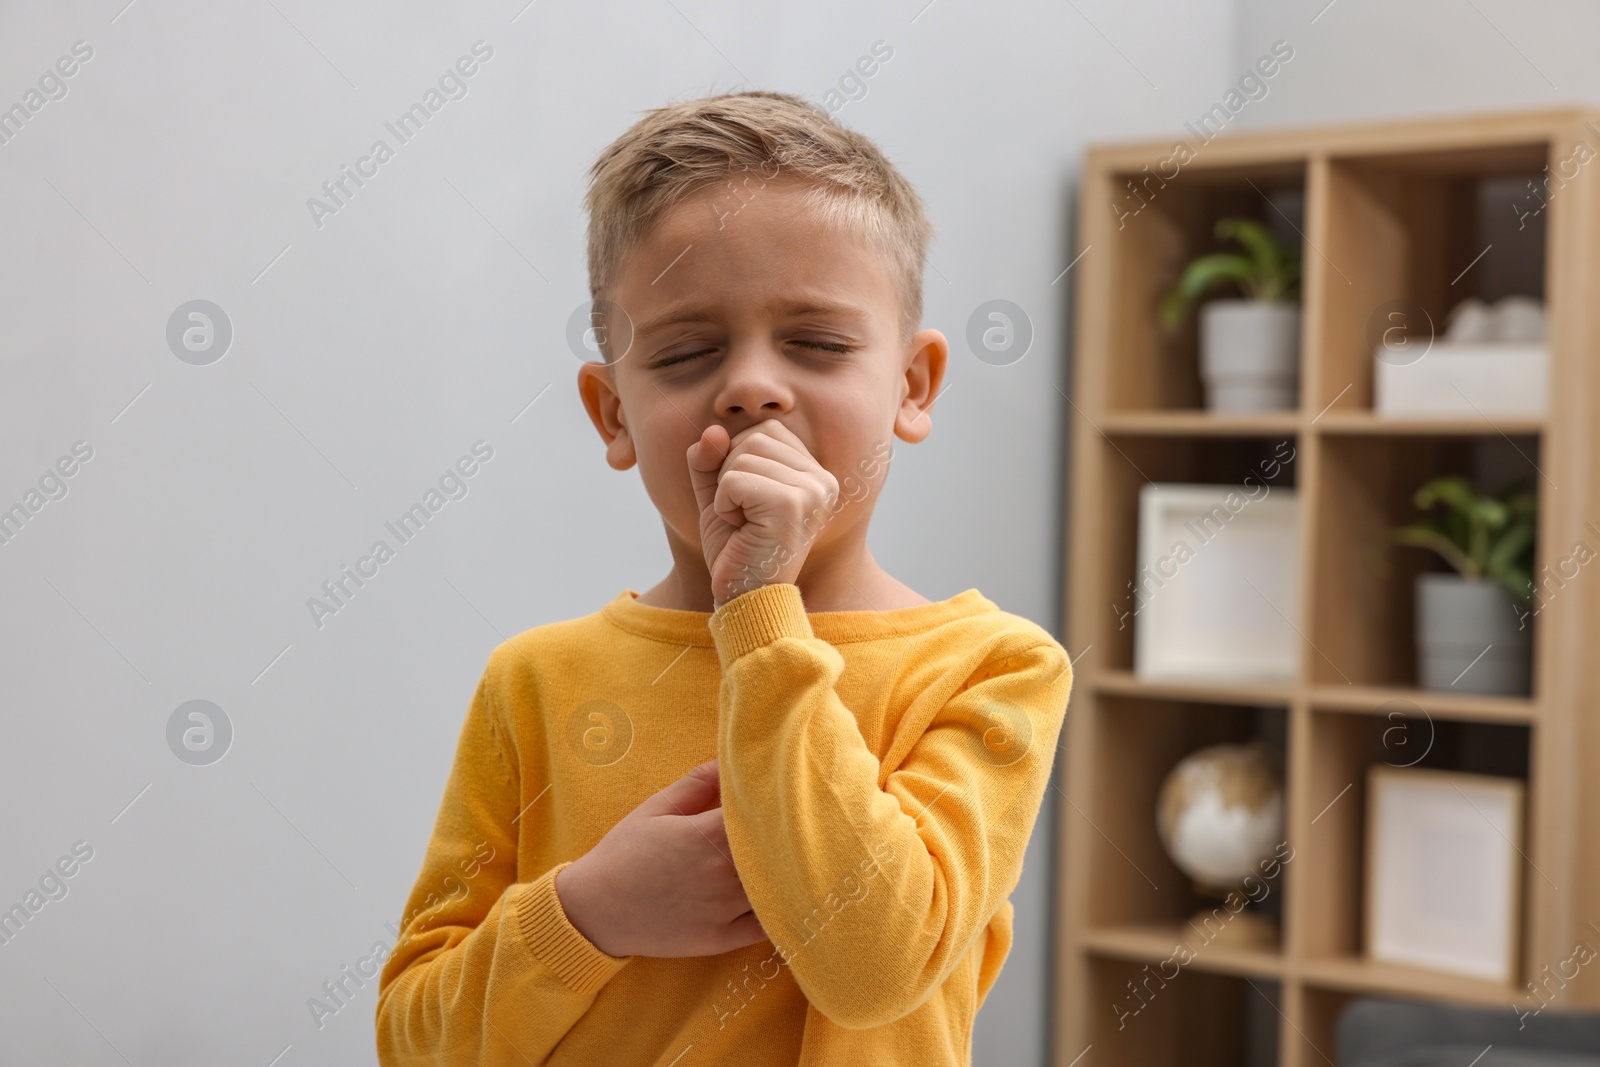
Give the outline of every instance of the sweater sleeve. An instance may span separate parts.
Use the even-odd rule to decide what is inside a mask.
[[[1058,642],[1036,629],[1011,628],[970,647],[945,649],[951,665],[926,692],[914,695],[902,721],[926,724],[887,776],[835,689],[844,662],[835,647],[813,635],[796,585],[777,583],[743,593],[719,607],[710,624],[723,669],[717,740],[724,820],[734,861],[752,908],[810,1003],[841,1028],[862,1029],[888,1024],[923,1005],[973,947],[1020,878],[1024,852],[1047,785],[1072,682],[1070,661]]]
[[[567,863],[558,864],[528,882],[516,882],[519,779],[503,747],[493,694],[492,667],[485,672],[468,709],[422,869],[408,899],[400,931],[380,974],[376,1016],[377,1053],[382,1067],[458,1067],[515,1062],[539,1065],[592,1003],[602,987],[632,959],[607,956],[570,924],[555,893],[554,877]]]

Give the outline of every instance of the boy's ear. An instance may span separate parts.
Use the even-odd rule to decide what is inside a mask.
[[[931,406],[939,394],[947,363],[949,347],[947,338],[935,328],[918,332],[911,338],[907,350],[909,354],[905,376],[905,392],[894,423],[895,434],[909,443],[918,443],[927,437],[932,429]]]
[[[608,464],[617,470],[626,470],[633,466],[637,459],[634,442],[624,420],[622,404],[616,386],[613,366],[586,360],[579,366],[578,385],[581,399],[590,418],[606,444],[606,456]]]

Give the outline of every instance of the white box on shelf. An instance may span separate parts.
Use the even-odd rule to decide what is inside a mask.
[[[1381,416],[1543,416],[1548,408],[1549,351],[1545,342],[1484,341],[1480,342],[1437,340],[1418,358],[1381,348],[1376,350],[1374,364],[1374,411]]]
[[[1145,680],[1184,680],[1291,681],[1298,675],[1301,641],[1297,632],[1300,599],[1299,510],[1295,491],[1248,478],[1246,484],[1145,484],[1140,491],[1137,566],[1129,611],[1134,617],[1134,672]]]

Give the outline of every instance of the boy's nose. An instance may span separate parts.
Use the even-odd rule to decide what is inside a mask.
[[[716,416],[725,419],[743,416],[752,423],[791,410],[793,405],[793,391],[784,376],[783,355],[765,343],[739,346],[723,363],[723,379],[719,386],[715,402]]]

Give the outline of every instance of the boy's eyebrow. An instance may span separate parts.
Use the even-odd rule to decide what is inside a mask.
[[[817,314],[836,316],[862,323],[869,317],[865,309],[849,304],[812,300],[788,300],[774,303],[770,309],[779,316],[790,317]],[[679,303],[669,307],[659,315],[635,329],[636,336],[647,335],[667,327],[684,323],[714,321],[718,316],[712,309],[691,303]]]

